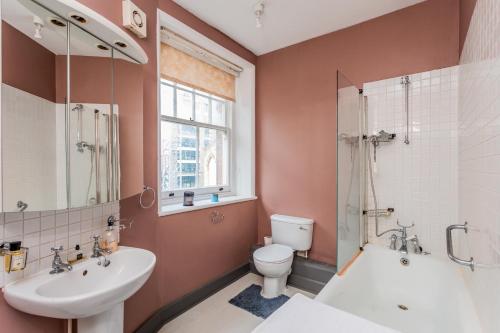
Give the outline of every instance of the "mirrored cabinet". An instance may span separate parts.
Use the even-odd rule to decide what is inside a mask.
[[[143,184],[142,149],[142,115],[143,99],[142,64],[127,55],[127,43],[123,41],[106,41],[85,29],[86,19],[77,15],[66,17],[43,7],[30,0],[2,0],[1,5],[2,84],[1,89],[1,167],[1,211],[8,212],[54,210],[89,206],[114,201],[140,193]]]

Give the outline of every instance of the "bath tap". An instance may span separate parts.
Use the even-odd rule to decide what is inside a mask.
[[[422,254],[422,248],[420,245],[417,235],[412,235],[414,236],[407,237],[406,240],[410,242],[412,245],[415,254]]]
[[[396,234],[392,234],[390,238],[390,244],[389,248],[392,250],[396,250],[396,246],[397,240],[398,238]]]

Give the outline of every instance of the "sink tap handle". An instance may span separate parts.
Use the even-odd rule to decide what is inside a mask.
[[[57,248],[52,247],[51,250],[51,251],[55,253],[55,255],[58,255],[60,251],[63,251],[63,247],[62,245]]]

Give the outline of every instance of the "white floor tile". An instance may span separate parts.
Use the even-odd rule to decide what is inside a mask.
[[[263,319],[252,314],[229,303],[228,301],[250,285],[255,284],[262,285],[263,279],[260,275],[249,273],[181,315],[165,325],[158,333],[196,333],[200,332],[209,333],[250,333]],[[290,297],[298,293],[300,293],[312,298],[313,294],[303,291],[293,287],[288,287],[285,294]]]

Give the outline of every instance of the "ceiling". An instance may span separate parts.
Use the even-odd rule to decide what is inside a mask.
[[[257,29],[254,13],[254,7],[258,0],[173,0],[178,4],[196,16],[224,33],[257,55],[261,55],[297,43],[365,21],[424,1],[424,0],[286,0],[264,0],[265,9],[262,18],[262,27]]]

